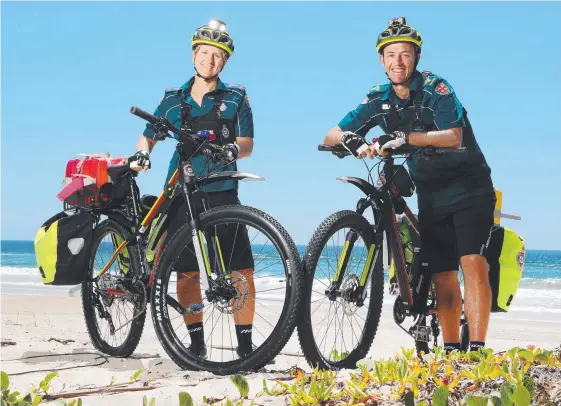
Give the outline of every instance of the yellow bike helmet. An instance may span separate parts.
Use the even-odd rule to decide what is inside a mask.
[[[388,26],[378,37],[376,47],[376,49],[381,55],[384,47],[389,44],[397,42],[408,42],[413,44],[419,54],[422,46],[422,39],[420,34],[413,28],[407,25],[405,17],[399,17],[389,21]]]
[[[203,44],[215,46],[227,52],[229,58],[234,52],[234,42],[231,36],[226,31],[226,23],[220,20],[212,20],[207,24],[197,29],[193,35],[191,43],[194,50],[197,45],[203,45]]]

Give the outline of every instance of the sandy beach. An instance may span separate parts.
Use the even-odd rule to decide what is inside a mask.
[[[1,337],[3,342],[8,341],[15,343],[1,347],[1,369],[10,375],[12,387],[22,392],[29,390],[51,371],[58,370],[59,376],[53,380],[51,393],[77,391],[83,391],[107,385],[114,379],[115,383],[127,382],[137,370],[143,370],[138,382],[130,386],[144,389],[133,392],[82,396],[85,405],[141,405],[143,396],[156,398],[158,405],[177,405],[179,391],[188,391],[195,402],[202,403],[203,396],[236,398],[240,396],[228,377],[219,377],[209,373],[180,370],[169,358],[158,342],[150,319],[148,317],[142,339],[133,356],[127,359],[112,358],[99,353],[91,345],[85,326],[81,308],[81,297],[61,296],[66,289],[39,287],[25,295],[16,294],[3,283],[3,293],[1,297]],[[537,307],[522,292],[517,303],[508,314],[492,314],[487,344],[496,351],[531,344],[539,347],[552,349],[559,346],[561,339],[561,308],[551,308],[547,311],[535,311]],[[274,363],[264,371],[247,375],[250,388],[249,398],[253,399],[262,389],[262,379],[270,380],[269,387],[273,386],[276,378],[288,376],[287,370],[294,365],[310,371],[301,353],[295,333]],[[391,297],[386,295],[380,327],[369,355],[375,359],[388,358],[399,352],[402,346],[411,348],[412,340],[394,324],[391,314]],[[256,403],[284,404],[286,399],[263,396],[256,399]]]

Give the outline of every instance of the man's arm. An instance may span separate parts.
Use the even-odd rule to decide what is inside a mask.
[[[341,145],[342,133],[346,131],[357,132],[360,130],[360,135],[366,134],[371,128],[375,126],[375,122],[372,121],[372,117],[376,114],[375,105],[369,101],[367,96],[355,109],[346,114],[340,122],[336,126],[332,128],[324,135],[323,144],[331,146]]]
[[[424,132],[413,132],[409,134],[409,144],[415,146],[424,147],[428,146],[445,148],[443,147],[450,147],[459,148],[462,144],[463,127],[457,127],[444,130]]]
[[[341,136],[343,132],[343,130],[337,125],[329,130],[325,135],[324,137],[323,144],[331,146],[341,145]]]
[[[422,147],[428,146],[439,147],[452,147],[459,148],[462,144],[462,140],[463,128],[465,124],[463,114],[463,107],[457,98],[453,89],[446,80],[442,79],[433,88],[430,103],[434,112],[434,122],[438,130],[426,132],[413,132],[409,134],[409,144]]]

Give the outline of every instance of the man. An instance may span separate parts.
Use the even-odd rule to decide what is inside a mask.
[[[213,142],[223,146],[229,157],[229,163],[215,162],[199,153],[192,158],[193,170],[198,177],[216,171],[236,170],[235,160],[250,156],[253,149],[253,122],[252,113],[244,86],[225,85],[218,77],[234,50],[234,41],[226,31],[226,23],[213,19],[209,24],[196,29],[191,42],[195,74],[180,88],[167,89],[154,115],[166,118],[178,128],[187,128],[194,132],[211,129],[217,137]],[[231,267],[246,278],[249,289],[249,298],[244,305],[234,316],[238,343],[237,352],[240,357],[247,355],[253,350],[251,336],[255,305],[255,290],[253,278],[253,259],[246,230],[217,231],[222,252],[235,260]],[[191,250],[185,249],[180,261],[177,285],[178,300],[184,307],[202,302],[198,264]],[[210,207],[239,203],[236,180],[230,180],[203,186]],[[203,313],[195,315],[185,315],[184,319],[191,339],[189,350],[198,356],[206,358],[207,351],[204,338]],[[137,142],[136,150],[137,163],[145,169],[150,168],[150,153],[156,143],[153,128],[149,124]],[[181,205],[171,208],[164,236],[172,236],[186,221],[187,205],[181,196]],[[178,153],[174,153],[171,160],[165,186],[177,168]],[[202,210],[202,203],[196,200],[198,210]]]
[[[488,265],[484,256],[493,223],[495,196],[489,168],[476,140],[466,112],[448,82],[435,74],[416,71],[421,55],[422,39],[417,31],[406,24],[404,17],[389,21],[389,26],[379,35],[376,48],[390,83],[373,87],[360,105],[345,116],[337,126],[328,131],[323,142],[329,145],[341,144],[357,158],[387,154],[386,150],[403,145],[466,148],[466,153],[427,157],[413,153],[408,160],[409,171],[417,189],[421,240],[424,255],[434,273],[439,316],[446,350],[460,349],[459,329],[462,306],[462,299],[457,273],[460,264],[465,278],[465,310],[469,325],[472,351],[484,346],[491,306],[491,293],[488,275]],[[364,139],[365,134],[377,124],[385,133],[372,145]]]

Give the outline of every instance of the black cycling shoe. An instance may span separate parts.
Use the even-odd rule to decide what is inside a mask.
[[[193,343],[188,347],[188,351],[192,353],[194,355],[200,358],[205,359],[207,358],[207,349],[205,344],[197,344]]]

